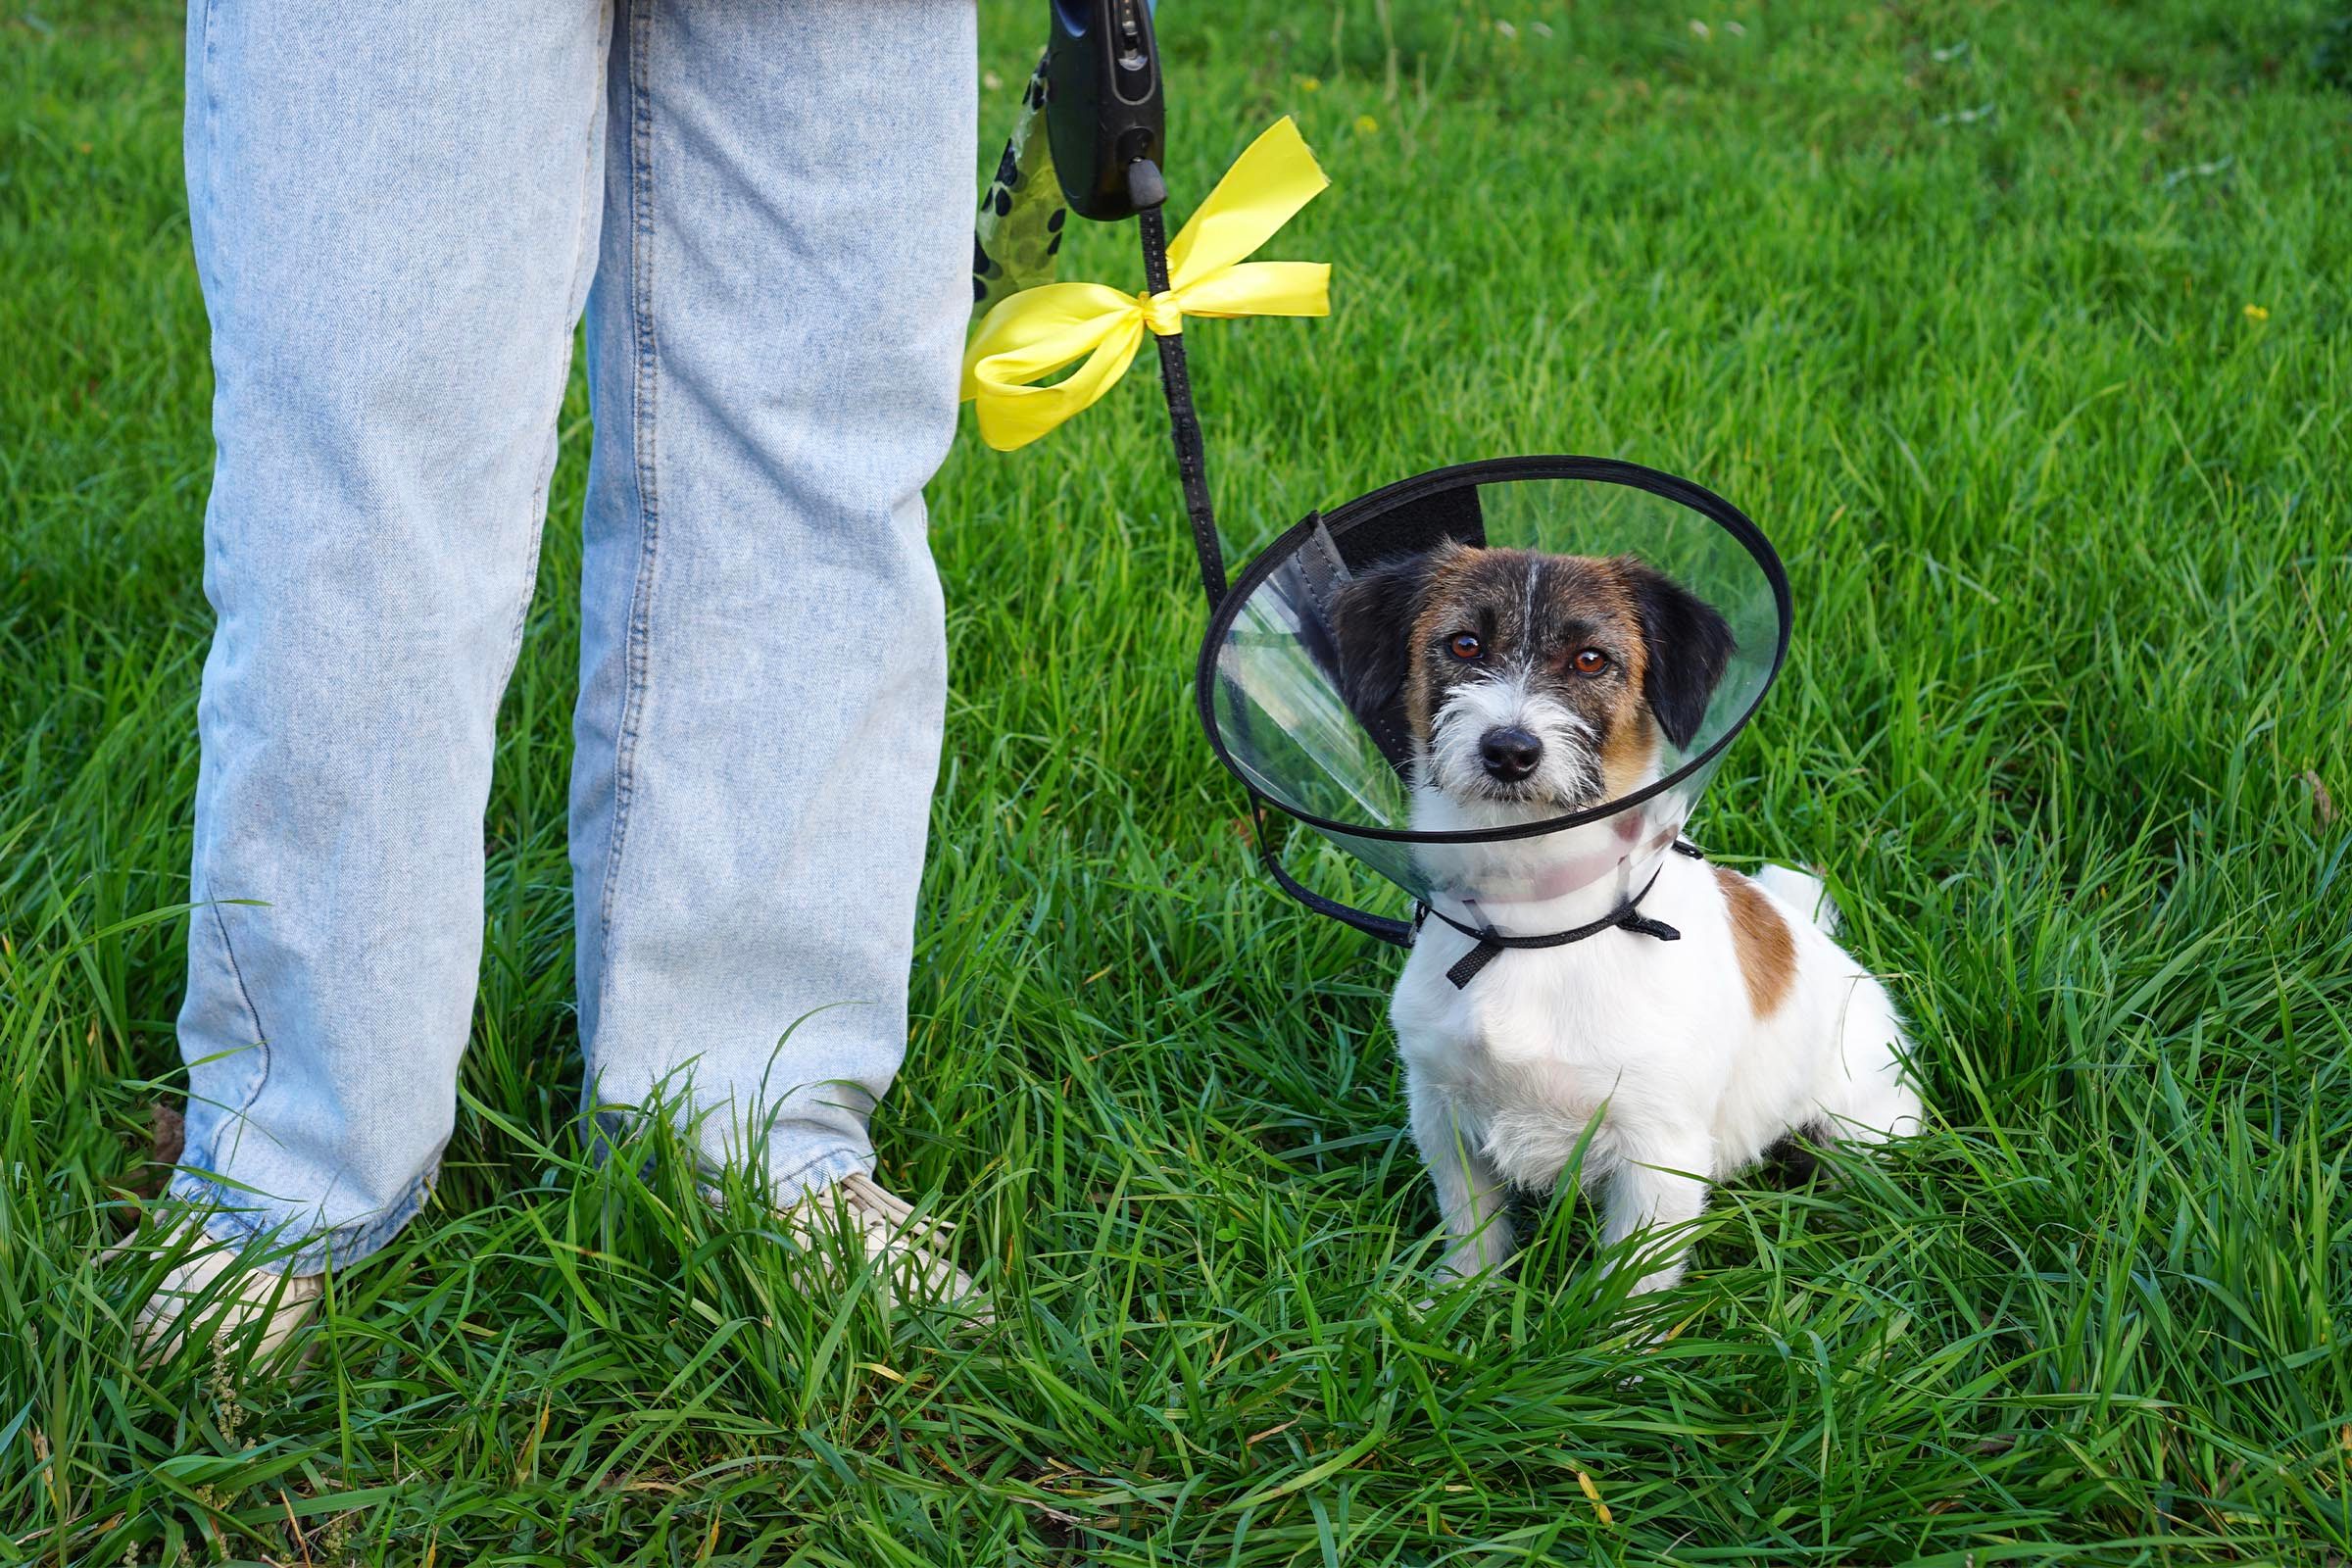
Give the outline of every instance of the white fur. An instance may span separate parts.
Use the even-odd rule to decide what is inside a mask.
[[[1685,1226],[1702,1211],[1707,1184],[1750,1163],[1790,1131],[1863,1143],[1917,1130],[1921,1102],[1904,1076],[1904,1036],[1887,993],[1831,939],[1836,916],[1816,876],[1773,866],[1754,879],[1788,923],[1795,948],[1794,977],[1777,1008],[1754,1017],[1734,944],[1727,899],[1708,864],[1668,853],[1641,911],[1681,931],[1673,943],[1616,929],[1552,950],[1506,950],[1461,990],[1445,976],[1475,940],[1433,919],[1418,936],[1391,1007],[1406,1070],[1413,1135],[1433,1177],[1451,1243],[1445,1266],[1464,1276],[1498,1267],[1513,1249],[1503,1199],[1508,1185],[1548,1191],[1583,1146],[1582,1181],[1603,1190],[1604,1240],[1614,1244],[1642,1231]],[[1418,791],[1417,826],[1468,825],[1462,806],[1430,789]],[[1653,1252],[1636,1291],[1660,1289],[1681,1278],[1684,1241],[1662,1259]],[[1556,930],[1593,914],[1561,906]]]
[[[1599,784],[1592,725],[1551,697],[1532,689],[1528,671],[1522,667],[1460,683],[1450,691],[1433,718],[1423,772],[1438,788],[1456,798],[1481,799],[1493,788],[1480,754],[1480,743],[1490,730],[1514,726],[1532,733],[1543,745],[1543,759],[1519,789],[1533,799],[1583,799]]]

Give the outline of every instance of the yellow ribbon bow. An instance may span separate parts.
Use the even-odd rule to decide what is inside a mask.
[[[989,312],[968,345],[963,367],[960,399],[976,402],[981,436],[995,450],[1012,451],[1040,437],[1103,395],[1128,368],[1147,329],[1160,336],[1181,333],[1183,317],[1328,316],[1328,264],[1244,261],[1329,183],[1291,119],[1286,116],[1258,137],[1240,157],[1167,248],[1171,286],[1163,293],[1131,295],[1091,283],[1048,283],[1011,295]],[[1080,368],[1051,387],[1032,384],[1083,359]]]

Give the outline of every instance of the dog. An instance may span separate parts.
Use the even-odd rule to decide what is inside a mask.
[[[1648,1241],[1613,1251],[1611,1268],[1642,1259],[1633,1295],[1676,1284],[1708,1188],[1788,1138],[1871,1143],[1918,1129],[1922,1103],[1907,1077],[1903,1028],[1887,993],[1834,941],[1836,915],[1817,877],[1776,865],[1751,878],[1663,850],[1681,824],[1674,806],[1657,799],[1590,824],[1512,840],[1416,845],[1419,866],[1432,887],[1453,889],[1462,925],[1534,936],[1599,920],[1638,895],[1640,914],[1680,934],[1672,941],[1614,927],[1558,947],[1505,951],[1462,984],[1446,974],[1480,940],[1433,918],[1415,940],[1390,1008],[1405,1070],[1412,1135],[1435,1185],[1449,1244],[1440,1269],[1463,1278],[1497,1270],[1512,1253],[1508,1189],[1551,1191],[1572,1163],[1601,1200],[1604,1242]],[[1415,830],[1491,830],[1541,822],[1623,799],[1661,777],[1663,747],[1690,748],[1737,645],[1722,614],[1637,557],[1572,557],[1452,543],[1373,565],[1338,590],[1331,616],[1343,697],[1359,715],[1402,713]],[[1647,891],[1626,885],[1627,867],[1643,865],[1658,862]]]

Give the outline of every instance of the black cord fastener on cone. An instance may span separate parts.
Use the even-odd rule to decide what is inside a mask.
[[[1535,937],[1511,937],[1457,921],[1425,903],[1417,906],[1413,925],[1416,932],[1430,915],[1458,931],[1476,939],[1478,944],[1446,970],[1446,979],[1457,989],[1463,989],[1507,949],[1533,950],[1549,949],[1581,941],[1614,928],[1663,941],[1680,941],[1682,932],[1671,924],[1640,914],[1639,906],[1654,886],[1658,875],[1654,872],[1643,888],[1611,913],[1578,928]],[[1671,849],[1689,858],[1704,859],[1703,853],[1686,841],[1676,840]]]

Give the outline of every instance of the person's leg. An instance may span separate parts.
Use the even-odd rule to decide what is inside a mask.
[[[913,914],[944,712],[946,640],[921,494],[951,440],[965,315],[975,139],[974,8],[969,0],[637,0],[616,19],[612,60],[604,255],[588,313],[597,441],[586,518],[583,670],[571,816],[582,1020],[593,1104],[635,1106],[664,1085],[703,1111],[700,1152],[712,1163],[760,1160],[783,1200],[871,1167],[866,1116],[902,1062]]]
[[[516,651],[532,579],[570,343],[596,252],[601,212],[604,17],[596,0],[419,0],[265,5],[194,0],[189,32],[186,160],[195,254],[212,322],[218,455],[205,528],[205,587],[218,618],[203,680],[188,988],[178,1032],[190,1075],[186,1151],[172,1192],[212,1210],[206,1227],[223,1242],[267,1231],[304,1244],[276,1265],[300,1274],[376,1248],[420,1204],[453,1123],[456,1077],[476,985],[482,916],[483,826],[495,712]]]

